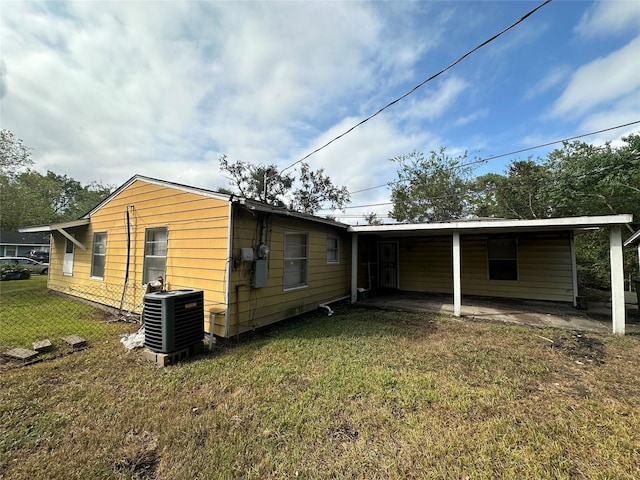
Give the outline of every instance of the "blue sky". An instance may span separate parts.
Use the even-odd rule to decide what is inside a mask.
[[[231,159],[288,166],[417,85],[543,2],[522,1],[248,2],[167,1],[87,2],[4,2],[0,4],[0,119],[2,128],[11,130],[33,149],[36,170],[65,174],[85,183],[93,180],[119,185],[136,173],[211,189],[229,185],[218,170],[218,160],[224,153]],[[419,150],[426,153],[443,145],[452,156],[468,151],[470,161],[640,120],[640,2],[607,0],[602,2],[553,0],[528,19],[369,122],[306,160],[313,169],[323,168],[335,183],[356,191],[393,181],[397,175],[391,157]],[[389,202],[389,188],[376,188],[352,195],[352,207],[340,219],[353,224],[370,211],[386,217],[391,205],[368,206]],[[477,173],[502,172],[512,158],[544,157],[549,148],[495,160],[478,167]],[[620,137],[640,130],[638,124],[585,138],[590,143],[619,142]]]

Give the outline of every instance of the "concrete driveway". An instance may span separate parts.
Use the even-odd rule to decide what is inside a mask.
[[[603,303],[590,303],[587,310],[578,310],[568,303],[544,301],[463,296],[461,313],[463,318],[470,319],[493,320],[540,327],[549,327],[603,333],[612,333],[611,305]],[[393,292],[395,293],[374,294],[362,301],[357,304],[390,310],[439,313],[453,315],[453,295],[410,292]],[[640,334],[640,316],[637,305],[627,304],[625,334]]]

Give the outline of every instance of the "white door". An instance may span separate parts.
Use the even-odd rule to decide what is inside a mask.
[[[74,244],[68,239],[66,239],[65,251],[63,259],[63,275],[71,276],[73,272],[74,250]]]

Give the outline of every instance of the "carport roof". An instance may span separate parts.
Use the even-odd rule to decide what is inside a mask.
[[[516,219],[483,219],[461,220],[446,222],[401,224],[354,226],[349,227],[348,231],[354,233],[368,233],[382,235],[433,235],[450,234],[455,232],[464,233],[489,233],[555,231],[581,231],[600,228],[605,226],[620,225],[631,223],[633,219],[632,214],[620,214],[616,215],[564,217],[541,219],[520,220]]]

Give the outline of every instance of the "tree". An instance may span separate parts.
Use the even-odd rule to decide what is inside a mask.
[[[640,135],[634,134],[622,139],[624,144],[617,148],[608,143],[603,146],[595,146],[580,142],[565,143],[562,148],[553,151],[548,155],[547,164],[553,181],[550,185],[550,202],[553,207],[553,216],[580,215],[592,215],[628,213],[640,214]]]
[[[366,221],[367,225],[382,225],[382,221],[378,218],[376,213],[374,212],[370,212],[370,213],[363,216],[364,220]]]
[[[231,185],[240,196],[264,202],[271,205],[281,206],[285,206],[284,197],[293,187],[294,178],[288,174],[283,174],[279,173],[278,168],[274,165],[253,164],[248,162],[238,161],[231,164],[225,154],[219,160],[222,172],[227,174],[226,178],[229,180]]]
[[[636,222],[640,219],[640,134],[633,134],[622,138],[623,144],[617,148],[608,143],[602,146],[595,146],[580,142],[565,143],[562,148],[552,151],[547,158],[547,164],[553,180],[549,185],[549,202],[552,208],[553,216],[594,215],[632,213]],[[575,237],[576,254],[580,283],[591,287],[608,288],[609,284],[608,266],[609,246],[608,232],[603,229],[598,231]],[[624,251],[625,270],[632,276],[638,276],[638,263],[632,248]],[[627,225],[628,235],[635,229]]]
[[[332,209],[343,209],[350,200],[347,188],[334,186],[330,178],[324,174],[324,170],[320,169],[316,171],[311,170],[307,163],[301,163],[298,180],[293,174],[282,174],[275,165],[252,164],[248,162],[238,161],[231,164],[226,156],[221,156],[220,161],[220,167],[223,173],[229,180],[233,190],[241,196],[276,206],[288,206],[295,210],[314,215],[327,201]]]
[[[21,169],[33,165],[33,161],[30,157],[31,152],[29,148],[24,145],[22,139],[17,138],[10,130],[2,129],[0,132],[0,175],[7,176],[13,175]]]
[[[443,146],[438,152],[432,151],[428,158],[418,151],[392,158],[391,161],[398,164],[397,181],[389,184],[392,190],[391,197],[393,204],[393,210],[389,215],[400,222],[433,222],[464,218],[473,212],[471,184],[472,167],[463,164],[467,157],[466,153],[460,156],[452,157],[447,155]]]
[[[0,226],[2,230],[13,231],[25,226],[39,224],[44,224],[76,219],[86,213],[110,194],[114,187],[104,185],[98,182],[91,182],[88,186],[83,186],[77,181],[65,175],[59,175],[49,170],[45,176],[32,170],[28,170],[12,177],[0,176],[1,187],[0,192],[0,201],[2,205],[2,215],[0,219]]]
[[[551,179],[547,166],[529,160],[515,160],[508,166],[504,175],[489,173],[477,178],[472,186],[475,192],[476,215],[486,217],[529,219],[548,217],[551,213],[547,189]]]
[[[299,179],[300,186],[293,193],[293,209],[308,214],[313,214],[320,209],[325,202],[328,202],[332,210],[343,210],[350,200],[350,196],[346,187],[338,187],[334,186],[330,178],[324,175],[324,168],[313,172],[305,162],[301,163]]]

